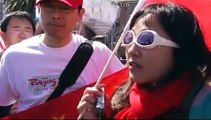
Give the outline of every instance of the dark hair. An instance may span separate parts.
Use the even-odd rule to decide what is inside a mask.
[[[7,30],[8,25],[12,17],[13,18],[26,19],[27,20],[31,23],[33,30],[33,35],[36,29],[35,24],[35,22],[32,17],[28,12],[24,11],[14,11],[16,12],[12,12],[6,15],[2,21],[1,26],[1,30],[2,32],[6,32]]]
[[[192,12],[188,9],[184,7],[173,4],[155,3],[144,7],[144,8],[136,13],[133,17],[130,26],[130,30],[132,28],[140,17],[144,17],[149,14],[155,15],[155,17],[158,17],[159,22],[167,34],[171,37],[172,41],[176,42],[181,48],[175,48],[174,53],[174,68],[157,84],[155,86],[152,84],[144,87],[150,90],[157,87],[163,83],[167,83],[173,80],[180,78],[185,71],[189,71],[192,75],[192,79],[198,81],[205,80],[209,75],[209,70],[210,64],[209,66],[210,58],[210,52],[205,43],[202,31],[196,18]],[[123,108],[129,104],[129,96],[128,98],[129,93],[124,91],[129,91],[132,84],[131,80],[128,80],[125,85],[120,87],[115,93],[114,97],[112,99],[112,105],[113,109],[118,111]],[[204,68],[209,67],[205,71],[198,69],[200,67]],[[121,107],[115,107],[119,105]],[[203,76],[205,72],[205,77]]]
[[[192,72],[196,72],[194,71],[199,67],[203,67],[208,64],[207,63],[211,62],[210,59],[210,52],[205,43],[205,42],[202,31],[196,17],[194,15],[191,10],[188,9],[183,6],[179,6],[173,3],[169,4],[159,3],[155,3],[157,4],[151,4],[143,8],[143,9],[136,13],[132,20],[130,26],[130,30],[134,25],[135,23],[138,18],[143,17],[148,14],[156,15],[158,18],[159,22],[163,28],[170,37],[172,41],[176,42],[180,47],[179,49],[175,49],[175,70],[171,72],[173,72],[175,77],[179,77],[184,71],[188,70]]]

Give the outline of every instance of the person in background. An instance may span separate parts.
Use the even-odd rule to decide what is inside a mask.
[[[32,17],[28,12],[24,11],[16,11],[8,14],[4,17],[1,24],[2,38],[5,44],[6,48],[23,40],[29,38],[33,36],[35,32],[35,23]]]
[[[210,102],[211,92],[211,86],[207,84],[207,79],[210,74],[210,52],[205,43],[204,37],[198,21],[192,12],[192,11],[184,7],[171,3],[163,4],[165,3],[153,3],[155,4],[150,4],[144,7],[134,15],[130,24],[130,29],[124,34],[123,45],[126,50],[125,52],[130,75],[129,79],[121,86],[107,93],[114,93],[114,95],[108,94],[105,93],[106,98],[112,98],[111,100],[105,99],[108,105],[104,110],[104,118],[125,119],[186,119],[190,118],[195,119],[203,118],[206,119],[211,118]],[[81,115],[83,111],[86,110],[83,115],[83,119],[94,119],[98,118],[97,110],[95,106],[97,96],[102,96],[101,88],[104,87],[107,91],[111,90],[105,86],[107,85],[100,85],[97,87],[88,87],[85,91],[78,105],[78,110]],[[207,90],[205,95],[203,90]],[[203,89],[205,85],[207,89]],[[109,115],[108,111],[112,111]],[[195,116],[194,117],[192,112],[194,112]]]
[[[1,93],[0,100],[0,106],[6,106],[17,102],[17,112],[21,112],[30,108],[46,102],[46,101],[55,89],[59,82],[59,78],[62,72],[65,68],[68,63],[73,56],[79,46],[83,43],[87,41],[87,39],[77,34],[72,34],[73,30],[77,24],[81,21],[85,11],[83,7],[82,9],[83,0],[39,0],[35,3],[40,10],[40,22],[42,27],[44,31],[44,34],[40,34],[23,41],[18,44],[13,45],[8,48],[3,55],[1,60],[0,67],[0,89]],[[99,42],[92,42],[93,51],[92,55],[87,64],[75,83],[71,86],[65,90],[63,95],[69,93],[89,84],[96,81],[101,73],[106,63],[111,54],[111,50],[103,44]],[[107,76],[124,68],[123,64],[122,64],[115,55],[111,60],[111,61],[107,68],[103,77]]]
[[[6,15],[2,21],[0,28],[1,26],[0,48],[1,48],[0,54],[0,58],[6,49],[7,48],[12,45],[22,41],[23,40],[29,38],[33,36],[35,32],[35,23],[33,20],[33,19],[29,13],[25,11],[14,11],[16,12],[12,12]],[[0,107],[0,118],[9,114],[10,110],[10,106],[5,107],[1,106]],[[16,105],[13,105],[12,109],[16,109]]]

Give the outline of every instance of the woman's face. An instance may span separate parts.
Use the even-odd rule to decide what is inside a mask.
[[[153,48],[148,49],[146,48],[140,47],[133,43],[133,44],[126,46],[126,56],[127,58],[130,71],[130,76],[132,80],[133,81],[137,83],[143,83],[154,82],[159,80],[169,71],[170,71],[173,65],[173,49],[175,48],[165,46],[161,46],[159,45]],[[146,15],[145,17],[139,18],[136,22],[136,23],[132,29],[132,31],[134,31],[136,37],[141,32],[145,30],[152,30],[158,33],[158,35],[167,39],[171,39],[163,29],[159,22],[159,21],[155,16],[151,15]]]

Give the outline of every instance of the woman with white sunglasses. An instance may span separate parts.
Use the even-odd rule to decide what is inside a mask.
[[[209,67],[208,63],[211,62],[210,52],[206,46],[200,26],[196,18],[191,11],[184,7],[173,4],[156,3],[147,6],[135,14],[130,25],[130,30],[125,33],[122,45],[127,49],[125,50],[130,76],[129,80],[121,86],[115,91],[110,104],[111,109],[106,107],[104,110],[105,114],[109,110],[113,111],[111,115],[104,114],[104,118],[121,119],[148,119],[181,118],[185,119],[190,118],[198,118],[202,117],[207,118],[211,118],[211,108],[208,107],[210,103],[204,106],[204,108],[196,109],[197,105],[206,104],[205,97],[211,96],[209,92],[199,101],[196,101],[199,97],[198,93],[206,89],[202,86],[207,86],[205,81],[209,75]],[[95,103],[96,103],[96,96],[102,95],[101,91],[102,85],[98,89],[90,87],[85,90],[78,107],[79,113],[80,113],[85,109],[87,110],[82,118],[97,118]],[[205,112],[203,114],[194,116],[193,113],[197,113],[201,111]]]

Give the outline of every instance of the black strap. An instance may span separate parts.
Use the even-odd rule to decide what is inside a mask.
[[[88,62],[93,52],[93,48],[91,44],[92,43],[91,41],[87,41],[87,42],[81,44],[78,48],[74,55],[67,65],[65,69],[63,71],[59,79],[59,81],[58,85],[54,91],[46,101],[47,102],[58,97],[62,95],[62,94],[68,86],[69,87],[74,84],[81,73]]]

